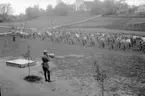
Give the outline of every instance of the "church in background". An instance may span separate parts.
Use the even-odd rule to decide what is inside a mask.
[[[92,5],[93,5],[93,1],[88,1],[80,0],[76,0],[76,2],[74,4],[74,9],[77,11],[89,11],[90,10]]]

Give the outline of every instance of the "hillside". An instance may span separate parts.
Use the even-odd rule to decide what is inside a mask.
[[[26,22],[26,27],[29,28],[48,28],[49,27],[61,25],[70,23],[82,20],[92,17],[92,16],[89,15],[89,13],[85,13],[77,14],[79,13],[75,14],[71,14],[67,16],[43,16],[36,19],[31,20],[27,21]],[[18,25],[18,26],[24,22],[16,22],[12,24],[14,25]],[[9,25],[11,24],[5,23],[0,23],[1,27],[3,25]]]
[[[92,29],[98,28],[113,29],[125,30],[140,31],[145,31],[145,23],[144,25],[145,21],[145,18],[138,18],[122,17],[98,17],[100,18],[96,18],[92,20],[89,20],[89,21],[78,24],[77,24],[70,26],[66,27],[69,28],[74,28],[72,29],[77,28],[89,28],[87,29],[94,28]]]

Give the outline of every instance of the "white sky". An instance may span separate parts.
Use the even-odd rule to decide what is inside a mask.
[[[0,0],[0,3],[10,3],[12,6],[14,10],[14,14],[17,14],[24,13],[26,8],[30,6],[33,6],[39,3],[40,8],[46,9],[46,6],[50,4],[52,4],[54,7],[56,4],[57,0]],[[143,3],[144,2],[145,4],[145,0],[127,0],[127,2],[131,5],[138,5]],[[76,0],[61,0],[67,3],[68,2],[72,3],[73,2]],[[84,0],[87,1],[93,1],[91,0]]]

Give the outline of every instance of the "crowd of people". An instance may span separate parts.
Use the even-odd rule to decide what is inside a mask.
[[[97,47],[109,49],[122,50],[126,51],[127,50],[133,50],[143,52],[145,52],[145,37],[141,36],[137,36],[129,34],[117,33],[104,33],[100,32],[92,33],[81,32],[75,31],[76,32],[62,30],[46,29],[38,30],[34,29],[28,30],[28,29],[24,31],[26,32],[18,31],[12,32],[11,35],[12,35],[14,39],[16,35],[22,37],[20,38],[29,39],[39,39],[43,41],[44,40],[48,40],[56,43],[60,43],[74,45],[79,45],[85,47],[92,47],[97,46]]]

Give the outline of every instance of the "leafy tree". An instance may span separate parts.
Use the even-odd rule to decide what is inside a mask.
[[[36,18],[40,16],[40,10],[38,6],[36,5],[33,7],[28,7],[25,11],[26,14],[29,20],[30,19]]]
[[[48,15],[52,15],[53,13],[53,6],[52,5],[48,5],[46,11],[47,16]]]
[[[125,1],[127,0],[117,0],[119,1],[113,0],[106,0],[102,1],[98,0],[94,0],[94,4],[91,9],[91,13],[94,14],[100,14],[104,15],[102,14],[107,15],[113,15],[117,13],[115,12],[119,13],[128,12],[128,6],[126,2]]]
[[[50,10],[50,13],[53,9],[52,5],[48,5],[46,11],[49,12]]]
[[[101,14],[103,8],[102,7],[102,2],[99,0],[94,0],[94,3],[91,9],[91,14],[96,14],[94,15]]]
[[[117,9],[117,5],[115,1],[116,0],[104,0],[103,4],[102,8],[103,6],[103,14],[106,15],[111,15],[115,14],[118,8]]]
[[[61,2],[58,4],[57,5],[54,9],[55,14],[60,16],[64,16],[68,15],[68,7],[65,3]]]
[[[120,1],[116,2],[117,8],[118,8],[116,13],[119,14],[129,13],[128,9],[129,11],[129,6],[125,1],[127,0],[118,0]]]

